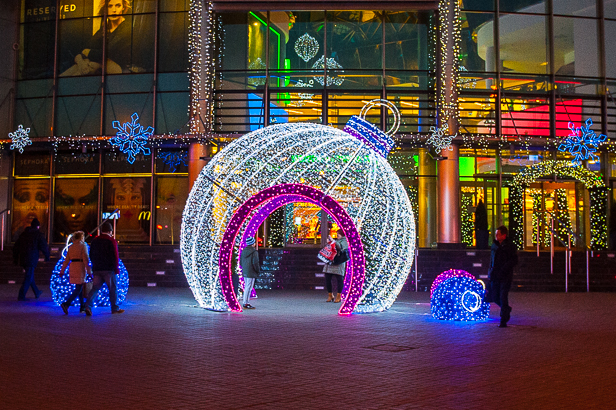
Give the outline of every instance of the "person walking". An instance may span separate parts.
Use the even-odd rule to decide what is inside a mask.
[[[106,222],[101,226],[101,234],[93,239],[90,248],[90,258],[92,263],[93,281],[93,286],[88,295],[85,310],[87,316],[92,316],[93,301],[103,284],[106,283],[109,290],[109,298],[112,314],[119,314],[124,312],[124,309],[120,309],[117,303],[117,276],[119,273],[119,254],[117,241],[112,237],[113,229],[110,223]]]
[[[50,255],[48,245],[44,235],[40,230],[40,222],[36,217],[31,222],[31,226],[26,228],[18,238],[13,248],[13,256],[14,264],[21,266],[24,270],[24,279],[22,285],[19,290],[18,297],[18,301],[27,301],[26,294],[31,287],[37,300],[43,292],[36,286],[34,279],[34,272],[39,260],[39,252],[43,253],[46,261],[50,261]]]
[[[508,238],[508,230],[505,226],[501,226],[496,229],[495,237],[491,249],[491,260],[488,275],[490,282],[490,293],[491,301],[495,303],[501,308],[500,315],[500,322],[499,327],[507,327],[507,322],[510,320],[512,308],[509,306],[508,295],[512,282],[513,274],[513,268],[517,265],[518,261],[517,250],[515,244]]]
[[[249,303],[250,299],[250,295],[253,289],[256,279],[260,274],[260,269],[258,251],[254,246],[255,242],[255,238],[251,237],[246,240],[246,247],[241,251],[240,263],[242,270],[242,274],[244,278],[243,307],[245,309],[254,309],[256,308]]]
[[[346,271],[346,260],[342,262],[339,262],[343,256],[348,252],[348,243],[343,231],[340,228],[337,232],[337,239],[335,240],[336,254],[331,264],[325,264],[323,271],[325,274],[326,288],[328,292],[328,297],[326,301],[327,302],[341,303],[341,296],[344,278]],[[337,292],[334,299],[333,293],[332,280],[335,277],[337,284]],[[330,235],[329,240],[333,241]]]
[[[83,231],[78,231],[72,234],[71,245],[68,247],[66,256],[60,271],[60,276],[64,275],[67,266],[69,270],[69,282],[75,285],[75,289],[67,298],[64,302],[60,305],[65,315],[68,315],[69,308],[74,300],[78,297],[80,297],[80,313],[85,310],[85,297],[80,296],[86,282],[86,276],[92,276],[88,248],[85,242],[85,236]]]

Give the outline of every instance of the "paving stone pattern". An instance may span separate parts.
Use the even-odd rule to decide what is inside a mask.
[[[511,293],[512,318],[509,329],[497,328],[498,308],[493,307],[489,321],[478,323],[441,322],[431,318],[428,293],[404,293],[387,313],[341,317],[335,314],[339,305],[324,302],[326,294],[316,291],[260,291],[255,310],[239,314],[210,312],[196,307],[189,288],[131,288],[122,315],[111,315],[108,308],[95,308],[93,317],[80,316],[73,307],[67,317],[51,301],[48,287],[40,300],[16,302],[18,285],[0,285],[0,409],[13,409],[449,409],[615,409],[616,347],[616,293]]]

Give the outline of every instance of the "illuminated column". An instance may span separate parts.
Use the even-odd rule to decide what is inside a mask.
[[[189,16],[190,20],[189,38],[190,78],[191,89],[190,108],[190,132],[201,137],[206,137],[211,133],[213,124],[213,91],[215,71],[213,59],[215,30],[213,16],[212,2],[191,1]]]
[[[191,143],[189,150],[189,161],[188,168],[189,186],[189,190],[192,189],[193,184],[198,177],[202,169],[207,163],[213,154],[212,145],[206,145],[199,143]]]
[[[436,212],[437,206],[436,179],[432,176],[436,176],[436,162],[430,156],[426,148],[419,148],[419,171],[420,176],[418,184],[418,213],[417,217],[422,222],[418,224],[418,239],[419,247],[430,247],[433,242],[436,242]]]
[[[459,68],[460,22],[460,7],[457,0],[439,0],[440,65],[437,109],[440,127],[447,123],[450,135],[457,135],[459,128],[458,88]],[[446,158],[438,162],[438,227],[437,242],[445,244],[461,243],[459,197],[459,147],[454,144],[452,152],[446,149],[442,151],[441,155]]]
[[[460,212],[459,205],[460,201],[459,196],[460,191],[459,182],[459,146],[454,144],[453,151],[443,150],[443,155],[448,158],[438,162],[438,227],[437,243],[461,243]]]

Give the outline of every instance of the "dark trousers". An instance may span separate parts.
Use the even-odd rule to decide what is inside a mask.
[[[80,296],[82,292],[84,285],[85,284],[76,284],[75,287],[74,291],[68,297],[64,302],[63,304],[67,306],[71,306],[72,302],[78,297],[80,297],[79,301],[80,303],[80,310],[83,310],[85,307],[85,298],[84,298]]]
[[[34,275],[35,267],[26,267],[25,270],[24,279],[21,287],[19,290],[18,299],[22,300],[25,299],[27,291],[31,288],[37,298],[41,292],[36,285],[34,281]]]
[[[105,282],[107,284],[109,292],[109,299],[112,312],[119,310],[119,307],[117,303],[117,276],[114,271],[95,271],[93,274],[93,286],[87,297],[86,307],[92,309],[94,299]]]
[[[332,278],[335,277],[337,282],[337,293],[342,293],[344,276],[335,274],[325,273],[326,288],[327,288],[328,293],[332,293]]]
[[[498,305],[501,309],[500,314],[501,322],[507,323],[510,318],[510,314],[512,309],[509,305],[508,299],[508,295],[511,285],[511,280],[499,281],[492,280],[490,283],[490,290],[492,301]]]

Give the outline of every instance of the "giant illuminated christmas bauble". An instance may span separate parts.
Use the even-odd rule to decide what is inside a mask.
[[[181,250],[183,269],[196,299],[202,307],[219,311],[241,311],[230,281],[231,256],[243,250],[246,237],[253,236],[264,219],[279,207],[295,202],[309,202],[322,207],[346,233],[351,259],[347,264],[340,314],[378,312],[389,308],[399,293],[411,269],[415,245],[415,226],[413,212],[404,186],[385,158],[393,146],[392,133],[384,133],[365,120],[365,113],[371,106],[389,102],[377,102],[365,107],[360,116],[353,116],[344,130],[316,124],[296,123],[273,125],[250,133],[234,141],[214,156],[201,172],[191,191],[184,211],[181,236]]]

